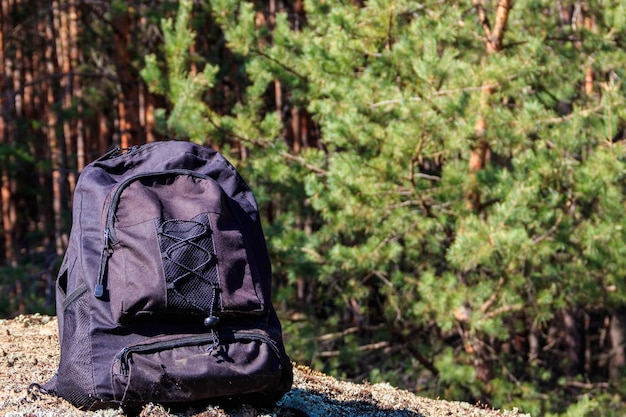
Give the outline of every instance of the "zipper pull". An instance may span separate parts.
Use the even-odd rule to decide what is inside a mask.
[[[97,159],[98,161],[102,161],[110,159],[120,155],[122,150],[120,147],[113,147],[99,158]]]
[[[128,375],[129,369],[129,365],[128,361],[129,361],[130,352],[128,348],[124,348],[120,353],[118,356],[120,364],[119,366],[120,374],[124,375]]]
[[[103,237],[104,245],[105,249],[108,249],[110,246],[110,232],[108,228],[105,228]]]
[[[129,148],[127,148],[125,153],[127,154],[131,154],[139,150],[142,147],[139,145],[134,145]]]
[[[107,227],[104,232],[104,244],[101,256],[98,275],[98,279],[95,286],[94,291],[94,296],[97,298],[102,298],[104,294],[104,277],[108,260],[112,253],[112,250],[110,246],[110,241],[109,230]]]
[[[219,317],[215,316],[211,314],[212,315],[210,315],[204,319],[203,323],[205,326],[210,328],[216,326],[219,322]]]

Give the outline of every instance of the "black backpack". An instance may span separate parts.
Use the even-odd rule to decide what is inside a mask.
[[[154,142],[127,150],[115,149],[85,167],[78,180],[73,200],[73,223],[68,247],[57,280],[57,309],[61,355],[57,374],[44,388],[85,409],[125,406],[135,408],[151,401],[172,406],[192,402],[232,400],[268,404],[279,400],[292,386],[292,367],[284,349],[280,324],[270,300],[271,268],[256,202],[251,191],[231,164],[216,151],[184,141]]]

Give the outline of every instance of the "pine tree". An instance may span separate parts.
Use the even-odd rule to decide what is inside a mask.
[[[295,5],[282,10],[240,0],[214,0],[204,6],[221,26],[229,49],[241,60],[248,82],[244,98],[227,114],[217,114],[202,98],[216,80],[220,63],[207,64],[203,72],[190,72],[186,54],[192,36],[188,28],[191,2],[182,2],[176,24],[164,21],[167,69],[158,69],[156,58],[149,57],[144,75],[154,90],[166,95],[173,106],[166,123],[175,134],[197,140],[220,137],[223,148],[234,150],[266,210],[269,242],[274,258],[278,300],[285,309],[306,320],[284,320],[294,358],[340,376],[385,380],[446,399],[481,400],[498,407],[519,407],[536,415],[563,412],[579,415],[608,410],[612,391],[591,401],[584,395],[605,386],[602,372],[619,358],[603,359],[612,350],[623,353],[623,331],[616,326],[612,344],[599,340],[600,327],[589,324],[599,318],[618,322],[625,303],[626,240],[624,130],[626,7],[617,1],[564,4],[532,0],[452,2],[373,1],[361,4],[332,0],[306,1],[303,15]],[[303,115],[316,134],[304,147],[294,147],[286,129],[296,115]]]

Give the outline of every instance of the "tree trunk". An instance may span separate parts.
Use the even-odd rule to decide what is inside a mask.
[[[139,97],[140,91],[138,85],[140,81],[136,74],[133,74],[133,69],[130,50],[134,25],[134,21],[129,9],[122,12],[117,12],[112,16],[111,21],[113,32],[114,47],[112,59],[114,63],[119,81],[118,112],[119,121],[120,141],[121,147],[126,148],[135,145],[145,143],[145,136],[141,128],[139,112]]]
[[[475,142],[472,148],[469,159],[469,184],[465,194],[466,205],[470,211],[480,212],[482,208],[480,189],[477,178],[478,172],[484,168],[490,160],[491,148],[486,137],[488,123],[485,115],[490,105],[490,99],[493,92],[492,81],[484,80],[481,92],[479,113],[475,122],[474,130],[475,134]],[[473,0],[473,4],[484,33],[485,45],[485,60],[489,59],[489,56],[501,52],[509,13],[512,6],[512,0],[498,0],[494,17],[493,26],[488,16],[482,0]],[[472,356],[477,378],[484,383],[489,382],[494,375],[492,355],[487,344],[478,337],[472,336],[468,341],[466,337],[465,345],[466,349]]]
[[[57,100],[54,86],[51,82],[47,89],[46,128],[48,144],[49,144],[52,170],[52,208],[54,219],[55,248],[57,255],[61,256],[67,246],[67,236],[63,219],[65,205],[64,201],[64,194],[67,173],[65,141],[62,135],[63,129],[58,126],[59,121],[55,107]],[[60,24],[51,10],[46,32],[47,45],[46,50],[46,64],[48,74],[59,74],[58,66],[56,44],[58,37],[56,30]],[[52,10],[58,9],[58,1],[52,3]]]
[[[0,93],[2,97],[6,97],[6,92],[8,78],[7,76],[5,59],[6,60],[5,52],[6,48],[5,42],[6,42],[5,32],[7,31],[8,25],[7,19],[8,15],[8,1],[2,0],[0,6],[0,76],[1,78]],[[3,99],[1,103],[2,105],[0,117],[0,137],[5,138],[7,133],[7,127],[5,117],[7,104],[6,99]]]
[[[469,171],[470,175],[469,187],[466,193],[466,206],[471,210],[477,212],[481,211],[481,197],[476,175],[478,171],[482,170],[490,160],[491,153],[490,146],[486,138],[486,132],[488,128],[488,123],[484,114],[489,106],[490,97],[493,93],[490,80],[484,80],[481,92],[480,111],[475,122],[474,130],[475,134],[475,144],[471,150]],[[473,4],[478,16],[479,21],[483,29],[485,40],[485,60],[492,54],[498,53],[502,50],[504,37],[509,13],[512,6],[512,0],[498,0],[493,27],[491,23],[482,0],[473,0]]]
[[[622,308],[612,312],[609,330],[609,336],[611,349],[611,353],[609,359],[609,379],[613,381],[618,381],[619,377],[623,374],[624,368],[626,364],[626,354],[625,350],[626,338],[626,309]]]
[[[592,59],[590,56],[585,66],[584,91],[587,96],[592,96],[594,91],[594,76],[592,63]],[[594,32],[596,31],[596,26],[595,17],[588,14],[584,16],[584,25],[587,30]]]
[[[2,142],[9,145],[15,142],[16,96],[14,74],[16,56],[10,56],[7,52],[10,48],[4,43],[8,41],[5,35],[12,27],[11,16],[12,9],[9,1],[2,1],[2,78],[2,95],[4,99],[2,103]],[[14,231],[16,210],[13,196],[14,180],[11,174],[9,159],[5,158],[0,167],[0,199],[2,214],[2,227],[4,243],[4,257],[8,264],[17,265],[16,257]]]
[[[583,373],[585,362],[585,339],[584,326],[580,316],[580,312],[575,309],[569,309],[562,312],[562,344],[566,362],[564,368],[564,374],[570,377],[574,377]]]
[[[70,187],[70,195],[73,195],[73,189],[77,179],[77,174],[83,169],[87,162],[85,158],[85,149],[84,120],[82,103],[83,95],[81,85],[82,81],[78,74],[73,74],[72,83],[72,94],[76,101],[77,105],[77,114],[79,115],[73,128],[73,138],[72,145],[75,152],[75,170],[70,173],[69,183]],[[72,73],[79,65],[80,52],[78,42],[79,37],[78,12],[76,5],[72,2],[69,7],[68,12],[69,46],[69,60]]]

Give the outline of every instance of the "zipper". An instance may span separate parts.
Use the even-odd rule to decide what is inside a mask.
[[[101,254],[98,276],[94,290],[94,296],[98,298],[103,298],[105,291],[104,279],[105,277],[108,260],[113,253],[113,245],[115,242],[115,232],[114,228],[115,218],[115,212],[119,204],[119,200],[123,191],[130,186],[130,184],[138,180],[146,178],[158,178],[172,176],[187,175],[195,178],[213,180],[210,176],[186,169],[173,169],[164,171],[138,174],[130,177],[119,184],[112,197],[107,212],[105,226],[103,237],[103,248]],[[140,147],[133,147],[129,152],[133,152]]]
[[[114,224],[115,218],[114,213],[117,208],[121,194],[133,182],[145,178],[151,178],[149,177],[157,178],[170,176],[187,175],[197,178],[204,179],[212,179],[210,176],[198,173],[194,171],[185,169],[172,169],[167,171],[137,174],[127,179],[120,184],[113,195],[108,209],[105,230],[106,234],[108,229],[109,240],[111,245],[115,242],[115,237]]]
[[[111,159],[116,158],[123,155],[131,154],[143,147],[139,145],[134,145],[128,148],[113,147],[99,158],[98,157],[97,161],[103,161]]]
[[[104,232],[103,243],[103,249],[101,253],[99,268],[98,277],[94,290],[94,296],[98,298],[103,297],[104,293],[104,277],[106,274],[106,270],[108,263],[108,258],[112,255],[113,251],[111,246],[109,234],[109,230],[105,228]]]
[[[123,349],[116,357],[115,361],[119,361],[119,370],[120,374],[127,376],[129,373],[132,354],[144,354],[157,352],[175,348],[195,346],[214,342],[214,334],[201,334],[203,335],[190,336],[128,347]],[[238,331],[226,336],[223,333],[219,335],[221,340],[233,341],[248,340],[259,341],[269,345],[272,350],[279,359],[280,353],[275,341],[265,334],[251,331]]]
[[[113,147],[99,158],[97,160],[102,161],[110,159],[119,156],[122,152],[122,148],[120,147]]]

